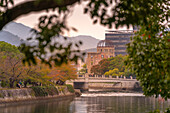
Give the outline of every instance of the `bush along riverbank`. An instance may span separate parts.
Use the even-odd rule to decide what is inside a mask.
[[[36,101],[42,100],[55,99],[53,98],[63,97],[61,98],[72,96],[72,97],[75,96],[74,90],[72,86],[70,85],[64,85],[62,86],[37,86],[29,88],[12,89],[0,89],[0,105],[7,103],[19,102],[24,101],[29,101],[38,100]]]

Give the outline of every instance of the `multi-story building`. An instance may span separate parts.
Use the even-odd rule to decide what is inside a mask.
[[[116,31],[106,31],[105,36],[105,40],[108,40],[112,42],[111,44],[115,47],[115,56],[119,55],[120,54],[124,55],[128,54],[126,52],[126,44],[130,42],[130,36],[131,38],[134,34],[134,30],[120,30]]]
[[[97,65],[102,59],[106,58],[110,58],[115,56],[115,51],[114,46],[111,41],[107,40],[104,40],[100,41],[97,45],[97,52],[88,52],[87,55],[86,63],[87,67],[88,73],[91,73],[91,68],[93,65]]]

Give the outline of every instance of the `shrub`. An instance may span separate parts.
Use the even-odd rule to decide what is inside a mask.
[[[0,98],[4,98],[3,94],[0,94]]]
[[[48,93],[48,94],[53,96],[54,95],[58,95],[58,91],[56,87],[54,86],[48,86],[47,85],[46,90]]]
[[[34,86],[36,87],[32,87],[32,88],[35,93],[35,95],[36,97],[41,96],[48,96],[48,94],[45,89],[44,87],[38,86]]]
[[[72,85],[66,84],[68,85],[66,85],[69,92],[74,93],[74,89]]]
[[[1,83],[1,87],[3,87],[3,88],[7,86],[7,81],[2,80]]]
[[[36,87],[32,87],[32,88],[34,92],[36,97],[41,96],[45,96],[52,95],[50,96],[57,95],[58,95],[58,91],[56,87],[54,86],[34,86]]]

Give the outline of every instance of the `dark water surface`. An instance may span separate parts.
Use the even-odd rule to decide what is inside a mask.
[[[154,97],[134,96],[135,95],[129,96],[107,96],[99,95],[95,96],[95,94],[92,96],[88,95],[72,99],[70,99],[58,102],[54,100],[54,101],[47,102],[43,102],[26,104],[21,104],[4,107],[0,107],[0,113],[146,113],[155,109],[158,109],[163,110],[169,107],[170,107],[170,101],[159,102],[158,99],[152,98]]]

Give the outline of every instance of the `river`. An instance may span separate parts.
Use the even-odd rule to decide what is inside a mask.
[[[0,113],[146,113],[155,109],[158,109],[163,110],[169,107],[170,107],[170,100],[166,101],[159,101],[153,97],[145,97],[144,95],[137,93],[91,93],[89,94],[84,94],[80,97],[78,97],[62,101],[55,101],[55,100],[47,102],[40,102],[24,104],[18,104],[20,103],[13,105],[4,107],[0,107]]]

